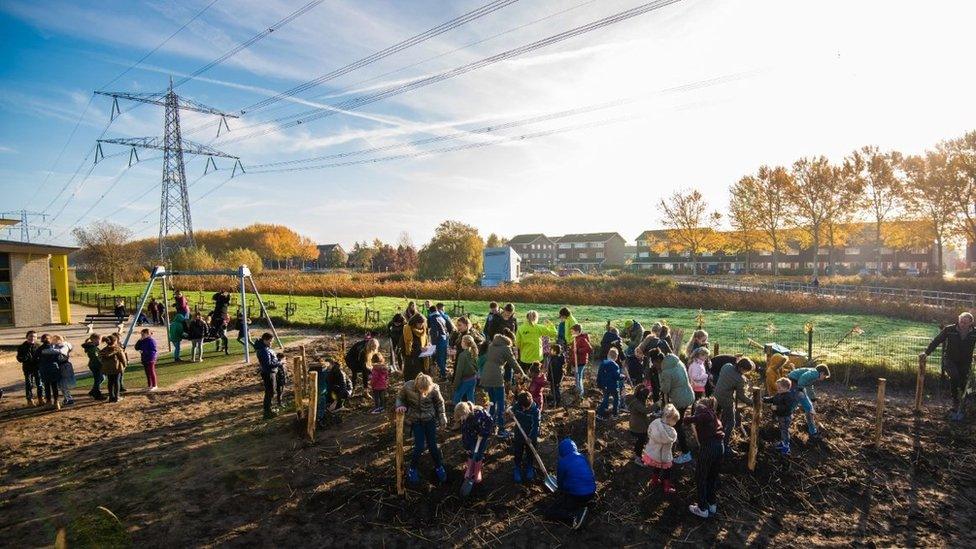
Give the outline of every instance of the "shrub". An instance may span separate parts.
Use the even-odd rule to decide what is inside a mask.
[[[213,256],[201,245],[196,247],[180,247],[173,255],[171,261],[174,270],[210,270],[214,269],[216,262]]]
[[[263,263],[259,255],[252,250],[245,248],[237,248],[229,250],[222,255],[219,262],[223,268],[230,269],[235,269],[242,265],[246,265],[254,275],[260,274],[263,270]]]

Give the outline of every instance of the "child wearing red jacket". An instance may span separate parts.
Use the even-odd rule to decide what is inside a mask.
[[[389,385],[389,369],[381,353],[374,353],[371,359],[371,368],[369,381],[372,393],[372,397],[374,402],[374,408],[371,413],[376,414],[383,413],[385,406],[385,394]]]
[[[590,342],[588,334],[582,332],[582,325],[576,324],[570,329],[573,336],[572,348],[568,354],[572,365],[576,366],[576,390],[582,397],[583,393],[583,381],[584,373],[593,349]]]
[[[528,391],[541,412],[544,408],[543,403],[543,397],[542,393],[543,389],[548,383],[546,376],[542,371],[541,362],[533,362],[530,367],[528,373],[530,380]]]

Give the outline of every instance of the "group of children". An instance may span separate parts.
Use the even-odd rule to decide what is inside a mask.
[[[70,391],[76,385],[74,369],[71,359],[72,345],[60,335],[42,334],[39,339],[34,330],[27,332],[25,339],[17,348],[17,360],[21,363],[25,381],[25,394],[28,406],[51,406],[57,410],[75,403]],[[92,333],[81,346],[88,360],[88,365],[92,378],[92,387],[88,394],[96,400],[120,401],[125,390],[122,378],[128,362],[127,356],[121,345],[121,334],[115,333],[103,337]],[[145,327],[134,347],[140,352],[140,361],[146,373],[148,390],[152,392],[158,390],[155,369],[157,357],[157,347],[150,330]],[[104,382],[107,387],[107,395],[102,393],[101,387]]]

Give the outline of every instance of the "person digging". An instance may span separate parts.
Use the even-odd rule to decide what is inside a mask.
[[[956,323],[946,326],[930,343],[924,352],[919,355],[921,360],[932,354],[939,345],[945,344],[943,355],[943,368],[949,379],[953,410],[949,412],[948,419],[952,421],[962,421],[964,417],[964,402],[967,384],[972,368],[974,346],[976,346],[976,330],[974,330],[974,316],[967,311],[959,315]]]

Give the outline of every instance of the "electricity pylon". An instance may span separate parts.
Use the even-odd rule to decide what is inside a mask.
[[[164,106],[165,112],[164,135],[162,139],[157,137],[100,139],[96,147],[95,163],[104,157],[101,148],[102,143],[125,145],[131,147],[129,162],[138,161],[137,148],[163,150],[163,164],[158,251],[160,260],[166,261],[174,247],[195,246],[185,171],[184,154],[208,155],[206,170],[217,167],[212,157],[228,158],[235,160],[232,177],[238,169],[244,170],[239,158],[208,146],[182,139],[179,112],[183,110],[219,116],[218,137],[222,128],[229,130],[226,118],[238,118],[237,115],[223,112],[177,95],[174,91],[171,78],[167,92],[146,93],[106,92],[96,91],[97,94],[113,97],[111,119],[122,114],[118,104],[120,98],[138,102]],[[172,234],[182,234],[182,241],[177,242],[168,237]]]

